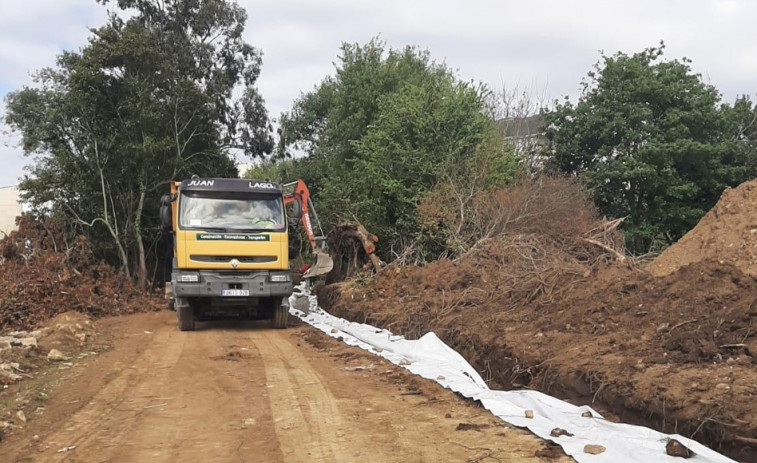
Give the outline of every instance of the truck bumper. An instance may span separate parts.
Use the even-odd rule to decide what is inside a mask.
[[[226,272],[210,270],[191,271],[174,269],[172,275],[172,289],[175,297],[201,297],[220,298],[235,297],[240,298],[287,297],[293,293],[293,286],[290,272],[280,271],[268,271],[264,270],[245,272]],[[272,277],[281,279],[283,275],[287,275],[287,281],[271,281]],[[233,296],[229,296],[230,291]]]

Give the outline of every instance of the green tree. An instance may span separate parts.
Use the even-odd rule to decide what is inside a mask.
[[[602,213],[614,217],[627,217],[625,228],[627,246],[633,251],[643,252],[674,242],[694,226],[707,210],[713,206],[725,188],[742,182],[753,174],[742,161],[730,132],[728,112],[721,104],[719,92],[691,70],[689,60],[664,60],[662,46],[628,56],[623,53],[603,57],[585,81],[582,95],[575,104],[568,100],[556,104],[555,110],[544,117],[551,162],[558,170],[580,176],[592,190],[595,202]]]
[[[757,173],[757,107],[748,96],[741,96],[735,101],[734,105],[726,108],[731,128],[730,133],[737,145],[739,158],[749,173]]]
[[[36,76],[36,85],[10,94],[7,99],[7,122],[22,134],[24,152],[37,158],[21,185],[28,201],[37,206],[66,214],[70,221],[85,229],[100,252],[118,263],[143,286],[147,279],[148,249],[161,237],[156,208],[159,196],[167,191],[169,181],[195,174],[211,176],[237,176],[230,152],[240,149],[252,156],[270,153],[274,143],[262,99],[253,87],[260,71],[261,53],[241,39],[247,14],[238,5],[224,0],[118,0],[118,7],[136,12],[126,20],[113,13],[105,26],[93,30],[87,46],[77,53],[67,51],[59,56],[56,67],[41,70]],[[241,85],[246,86],[241,97],[235,99],[233,91]]]
[[[378,116],[362,139],[355,144],[358,155],[354,169],[361,173],[359,186],[349,201],[344,201],[340,207],[347,210],[356,195],[364,205],[360,210],[361,218],[373,226],[373,231],[393,243],[419,239],[420,225],[417,208],[424,195],[440,182],[456,184],[469,196],[488,185],[505,183],[511,180],[516,169],[514,158],[504,150],[500,139],[496,137],[492,120],[484,114],[480,92],[466,84],[456,83],[451,77],[416,85],[405,86],[395,93],[381,101]],[[487,163],[486,169],[482,169],[482,161]]]
[[[386,45],[378,39],[373,39],[365,45],[343,43],[341,47],[335,76],[326,77],[316,89],[300,97],[289,112],[281,115],[282,134],[281,155],[292,154],[287,149],[294,148],[312,155],[330,155],[341,161],[349,161],[355,157],[354,141],[359,140],[366,132],[378,113],[380,99],[406,85],[418,85],[431,79],[448,77],[451,73],[446,67],[432,61],[428,52],[412,47],[407,47],[402,50],[387,49]]]
[[[409,47],[402,50],[387,49],[383,43],[375,39],[364,45],[343,44],[334,78],[329,76],[313,91],[302,96],[282,119],[282,134],[279,156],[302,152],[308,157],[288,165],[287,171],[300,173],[316,193],[321,217],[332,223],[340,217],[350,219],[357,218],[382,239],[382,250],[396,249],[421,238],[421,223],[417,216],[417,207],[423,196],[440,181],[459,180],[469,184],[480,179],[471,179],[471,169],[487,158],[490,174],[482,184],[511,179],[516,167],[496,136],[492,119],[486,115],[485,99],[487,89],[458,81],[448,68],[431,60],[428,52]]]

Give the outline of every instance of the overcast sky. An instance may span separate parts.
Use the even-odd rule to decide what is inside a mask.
[[[749,0],[490,0],[403,0],[364,1],[356,0],[238,0],[248,10],[247,40],[265,53],[259,86],[272,117],[277,117],[302,92],[312,89],[321,79],[332,72],[339,45],[343,41],[364,43],[377,34],[394,48],[412,44],[429,50],[435,59],[443,60],[466,80],[477,79],[498,88],[504,85],[545,90],[550,99],[564,95],[577,96],[580,82],[601,52],[623,51],[631,53],[666,40],[668,58],[688,57],[693,60],[693,68],[721,91],[728,102],[740,94],[757,95],[757,1]],[[31,82],[30,72],[54,63],[55,56],[63,50],[77,50],[87,42],[88,28],[103,24],[106,8],[92,0],[0,0],[0,96]],[[0,153],[0,186],[15,184],[28,160],[22,156],[17,140],[4,125]]]

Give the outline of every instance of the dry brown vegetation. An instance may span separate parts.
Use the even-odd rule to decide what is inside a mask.
[[[60,224],[52,220],[40,222],[26,216],[19,219],[18,229],[0,241],[2,260],[0,264],[0,332],[15,329],[31,329],[60,313],[75,311],[93,316],[114,315],[158,309],[162,304],[160,299],[137,289],[130,282],[111,267],[97,260],[89,243],[84,236],[68,237]]]
[[[524,176],[512,186],[491,191],[480,189],[465,190],[462,186],[451,183],[440,184],[420,203],[419,212],[425,227],[432,232],[446,237],[448,247],[456,257],[463,256],[492,240],[507,237],[537,236],[562,246],[572,246],[578,241],[622,252],[622,236],[614,230],[618,223],[606,224],[599,220],[595,207],[584,188],[575,180],[562,177],[542,177],[534,179]]]
[[[599,264],[619,259],[624,260],[622,236],[616,229],[620,221],[607,221],[599,217],[587,193],[576,181],[561,177],[546,177],[534,179],[523,177],[513,186],[492,191],[479,191],[469,198],[461,198],[458,187],[452,184],[442,184],[422,202],[419,211],[427,228],[434,228],[433,233],[447,236],[447,242],[456,262],[464,262],[480,268],[487,274],[497,275],[497,290],[510,295],[505,310],[523,302],[550,303],[556,295],[570,291],[574,280],[585,277]]]

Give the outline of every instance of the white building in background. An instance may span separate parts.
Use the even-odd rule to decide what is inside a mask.
[[[244,178],[244,176],[247,172],[248,171],[254,167],[255,167],[255,163],[238,163],[237,166],[239,173],[240,178]]]
[[[22,213],[22,204],[20,201],[20,194],[18,188],[15,186],[9,186],[7,187],[0,187],[0,238],[13,231],[16,227],[14,219]]]

